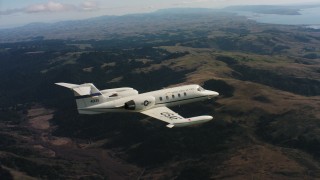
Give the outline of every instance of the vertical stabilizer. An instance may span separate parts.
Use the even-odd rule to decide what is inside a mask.
[[[105,101],[105,98],[101,92],[91,83],[87,83],[79,85],[75,84],[65,83],[54,83],[57,85],[65,87],[70,89],[73,90],[75,97],[77,106],[79,113],[83,113],[83,111],[80,111],[88,107],[102,103]]]

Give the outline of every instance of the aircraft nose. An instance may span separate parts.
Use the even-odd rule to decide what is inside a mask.
[[[219,96],[219,93],[214,91],[210,91],[209,95],[208,96],[209,100],[210,99],[214,97]]]

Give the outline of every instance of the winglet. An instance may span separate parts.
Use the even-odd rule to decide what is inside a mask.
[[[169,128],[173,128],[174,126],[174,124],[168,124],[167,127]]]

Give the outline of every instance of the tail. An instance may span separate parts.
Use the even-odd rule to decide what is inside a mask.
[[[102,103],[104,102],[106,98],[104,96],[92,83],[87,83],[79,85],[75,84],[65,83],[54,83],[57,85],[65,87],[70,89],[73,90],[75,96],[78,112],[81,114],[97,114],[94,112],[89,112],[84,110],[85,108]]]

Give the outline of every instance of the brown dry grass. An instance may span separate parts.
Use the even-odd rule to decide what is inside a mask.
[[[50,125],[49,120],[52,119],[54,110],[49,110],[41,107],[39,108],[33,108],[29,110],[28,111],[27,117],[28,117],[30,125],[34,128],[36,129],[45,130],[50,128]]]
[[[298,110],[306,106],[310,107],[308,112],[303,112],[306,114],[312,114],[316,117],[320,118],[320,96],[307,97],[279,90],[263,85],[255,83],[239,81],[239,80],[224,79],[227,83],[236,88],[235,89],[234,97],[230,98],[219,99],[218,102],[222,104],[231,109],[234,109],[240,112],[248,112],[256,108],[262,109],[267,112],[271,114],[281,114],[286,112],[290,110]],[[254,96],[262,96],[267,98],[271,101],[269,103],[265,103],[253,100]]]
[[[229,160],[225,161],[219,169],[221,170],[219,174],[212,177],[215,179],[234,179],[232,180],[241,179],[279,179],[283,180],[288,179],[304,179],[309,178],[307,170],[294,160],[290,158],[281,151],[281,148],[277,148],[271,147],[267,145],[253,145],[238,150],[230,156]]]

